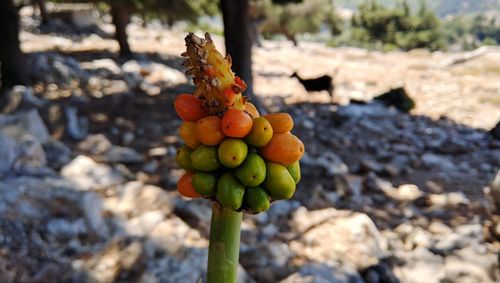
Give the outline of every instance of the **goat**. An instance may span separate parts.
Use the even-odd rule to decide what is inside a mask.
[[[294,77],[298,79],[299,81],[304,87],[308,92],[315,91],[321,91],[325,90],[328,91],[331,101],[332,103],[333,101],[333,97],[334,87],[333,80],[332,76],[326,75],[324,75],[320,77],[308,79],[303,79],[295,72],[289,77]]]

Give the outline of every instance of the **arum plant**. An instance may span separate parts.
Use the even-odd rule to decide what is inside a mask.
[[[247,85],[231,71],[231,57],[227,54],[224,58],[216,48],[208,32],[203,39],[190,32],[185,39],[187,50],[181,54],[185,59],[186,74],[192,76],[196,90],[191,94],[181,94],[176,97],[174,104],[175,110],[183,122],[179,129],[179,134],[185,144],[177,150],[176,161],[186,172],[177,183],[178,193],[187,198],[204,198],[212,202],[212,215],[210,232],[207,274],[206,283],[233,283],[237,281],[240,239],[240,230],[243,213],[256,214],[267,210],[272,202],[292,198],[300,178],[300,159],[304,153],[304,146],[300,139],[290,133],[293,127],[293,118],[285,113],[269,114],[261,117],[255,107],[244,94]]]

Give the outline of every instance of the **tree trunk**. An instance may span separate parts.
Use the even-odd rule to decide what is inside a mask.
[[[116,1],[111,1],[111,9],[112,21],[115,27],[115,37],[118,42],[120,49],[119,53],[120,57],[124,58],[128,58],[132,57],[132,53],[129,46],[126,32],[126,28],[129,22],[130,12],[130,8],[128,5],[121,3],[116,3]]]
[[[260,112],[266,112],[262,105],[254,94],[253,91],[252,64],[251,55],[252,44],[250,32],[249,5],[249,0],[221,0],[220,4],[223,17],[226,52],[230,54],[232,59],[233,64],[232,68],[239,77],[244,80],[248,87],[245,93],[256,106]]]
[[[27,84],[28,80],[28,72],[26,67],[25,60],[20,48],[19,31],[19,17],[18,12],[11,0],[0,0],[0,53],[1,75],[1,89],[3,90],[19,84]]]
[[[49,20],[49,17],[46,9],[45,2],[44,0],[34,0],[34,3],[38,6],[42,20],[42,24],[48,24]]]

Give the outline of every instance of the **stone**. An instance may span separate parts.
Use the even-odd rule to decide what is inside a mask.
[[[412,184],[404,184],[400,186],[392,193],[388,195],[390,195],[396,199],[402,201],[413,201],[418,198],[422,196],[424,194],[416,185]]]
[[[351,271],[342,266],[330,265],[318,263],[313,263],[302,266],[296,273],[279,282],[284,283],[360,283],[364,282],[363,280],[356,271]]]
[[[272,203],[272,204],[267,212],[269,222],[274,222],[278,221],[279,220],[277,219],[290,217],[295,210],[300,206],[300,202],[299,202],[295,200],[290,200],[286,201],[281,201]]]
[[[101,134],[97,134],[93,135],[88,135],[85,139],[78,143],[77,148],[84,153],[91,155],[101,155],[103,154],[107,151],[113,146],[112,144],[105,135]]]
[[[387,254],[387,243],[381,235],[374,224],[368,216],[362,213],[355,213],[348,211],[339,211],[332,209],[327,209],[308,212],[305,208],[301,208],[294,214],[293,225],[298,232],[298,239],[290,244],[292,251],[298,255],[307,258],[308,260],[334,264],[338,262],[346,262],[354,266],[358,269],[362,269],[375,264]]]
[[[432,253],[424,248],[418,248],[410,252],[402,253],[397,253],[397,255],[404,263],[394,268],[395,275],[403,282],[413,283],[422,282],[422,278],[425,278],[425,281],[431,283],[440,283],[445,277],[444,260],[439,256]]]
[[[58,170],[71,161],[71,149],[64,144],[60,141],[56,140],[50,140],[43,144],[43,149],[45,153],[47,161],[47,165],[54,169]]]
[[[104,164],[99,164],[95,162],[87,156],[79,155],[61,169],[61,175],[76,184],[78,190],[89,190],[114,186],[122,183],[124,180],[123,176],[109,166]]]
[[[82,116],[83,117],[78,117],[78,109],[71,107],[66,107],[64,110],[65,115],[67,124],[66,125],[66,130],[69,136],[70,137],[76,140],[80,140],[84,138],[88,135],[88,131],[89,123],[87,118]]]
[[[122,74],[122,70],[115,61],[105,58],[107,59],[95,59],[89,62],[83,62],[80,64],[81,68],[87,70],[91,70],[104,71],[99,73],[104,73],[102,77],[108,77],[107,73],[108,74],[115,75],[120,75]]]
[[[102,249],[84,262],[82,269],[87,272],[91,280],[97,282],[110,283],[115,282],[119,278],[128,281],[127,278],[130,280],[137,276],[141,276],[145,268],[145,258],[143,245],[137,241],[133,241],[128,244],[124,239],[115,239]]]
[[[166,251],[173,256],[177,255],[181,256],[185,248],[189,246],[201,248],[206,247],[208,243],[205,239],[203,239],[198,231],[193,229],[184,222],[179,217],[172,217],[161,221],[151,227],[152,229],[148,235],[148,241],[152,242],[157,247]]]
[[[352,175],[335,175],[333,180],[335,187],[335,191],[341,196],[347,198],[356,203],[362,203],[362,186],[363,178],[358,176]]]
[[[385,166],[373,160],[367,159],[362,159],[361,161],[361,165],[363,169],[367,172],[373,171],[374,172],[379,173],[383,171]]]
[[[87,228],[84,219],[80,218],[74,220],[62,218],[52,218],[47,222],[46,227],[47,230],[50,235],[60,240],[65,240],[69,239],[83,235],[87,232]]]
[[[459,205],[467,205],[471,202],[470,201],[462,192],[450,192],[452,193],[435,194],[431,194],[428,196],[428,200],[431,206],[435,208],[451,207],[455,207]]]
[[[84,153],[94,156],[97,159],[102,162],[111,163],[136,163],[143,162],[144,158],[137,151],[132,148],[125,147],[113,145],[103,134],[99,134],[95,135],[89,135],[82,141],[78,145],[78,149]]]
[[[12,170],[17,158],[18,152],[17,154],[18,149],[17,144],[15,140],[5,135],[0,132],[0,161],[1,159],[0,166],[0,178],[4,175],[9,174]]]
[[[376,192],[392,193],[391,192],[395,191],[395,189],[392,184],[392,183],[386,180],[379,178],[375,173],[371,172],[370,172],[365,179],[364,184],[365,188],[369,191]]]
[[[164,220],[165,216],[162,211],[157,210],[155,211],[149,211],[142,214],[129,220],[124,223],[124,232],[128,235],[132,236],[143,237],[149,235],[155,227]]]
[[[33,88],[24,86],[18,85],[13,87],[10,91],[4,94],[7,100],[7,103],[2,110],[3,113],[12,113],[21,109],[42,108],[49,104],[48,100],[42,98],[36,97],[33,93]]]
[[[112,146],[105,154],[103,157],[103,161],[105,162],[112,163],[139,163],[144,161],[144,159],[141,154],[138,153],[135,149],[131,148],[124,147],[118,146]]]
[[[12,138],[19,139],[23,136],[29,135],[30,136],[35,137],[37,141],[41,144],[47,142],[50,138],[49,133],[44,123],[37,110],[31,109],[33,110],[24,111],[13,114],[5,115],[0,115],[0,131],[5,134]]]
[[[139,216],[148,211],[157,210],[161,211],[163,215],[170,215],[174,209],[174,202],[167,192],[160,188],[152,185],[146,185],[136,181],[132,181],[118,187],[118,194],[116,198],[109,198],[105,200],[104,205],[105,209],[111,211],[116,214],[125,217],[134,217]]]
[[[439,169],[445,171],[452,171],[456,170],[454,165],[450,160],[450,159],[444,156],[431,153],[424,153],[421,158],[423,162],[423,164],[429,168],[430,169]]]
[[[110,236],[110,231],[107,225],[106,221],[103,216],[104,213],[103,208],[102,201],[97,194],[93,193],[86,193],[83,198],[81,206],[86,219],[91,229],[99,236],[106,239]]]
[[[325,152],[320,156],[314,158],[305,153],[301,160],[301,164],[305,166],[315,167],[319,167],[325,170],[329,176],[339,175],[348,173],[348,169],[347,165],[343,162],[341,158],[332,152]]]

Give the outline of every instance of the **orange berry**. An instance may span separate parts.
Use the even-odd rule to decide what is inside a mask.
[[[243,138],[249,133],[252,128],[253,122],[252,118],[245,112],[241,110],[237,109],[228,109],[225,113],[222,119],[222,129],[225,135],[230,137],[239,138]]]
[[[179,193],[183,196],[190,198],[199,198],[200,194],[196,192],[192,184],[192,179],[193,173],[186,173],[181,177],[177,183],[177,189]]]
[[[229,106],[233,105],[236,97],[236,92],[235,94],[234,90],[230,87],[223,89],[224,100],[224,104],[225,106]]]
[[[304,153],[304,146],[300,139],[293,135],[289,133],[280,133],[274,135],[267,145],[260,149],[261,156],[265,159],[269,161],[278,163],[282,165],[287,166],[291,165],[302,157]]]
[[[275,113],[273,114],[269,114],[262,116],[265,118],[269,121],[272,127],[275,134],[278,133],[283,133],[290,132],[292,129],[294,125],[292,117],[289,114],[285,113]]]
[[[208,116],[201,119],[196,122],[196,127],[195,129],[198,140],[204,145],[213,146],[217,145],[221,143],[225,136],[223,131],[221,127],[221,119],[217,116]]]
[[[208,110],[203,107],[201,102],[198,98],[193,95],[187,94],[181,94],[176,97],[174,102],[174,106],[176,113],[180,116],[182,120],[187,121],[196,121],[208,115]]]
[[[248,102],[246,102],[245,105],[245,112],[247,112],[252,118],[256,118],[261,116],[260,115],[257,109],[252,103]]]
[[[199,139],[197,137],[195,129],[196,127],[196,123],[194,122],[183,122],[179,129],[179,134],[180,136],[184,141],[187,146],[192,149],[195,149],[200,143]]]

